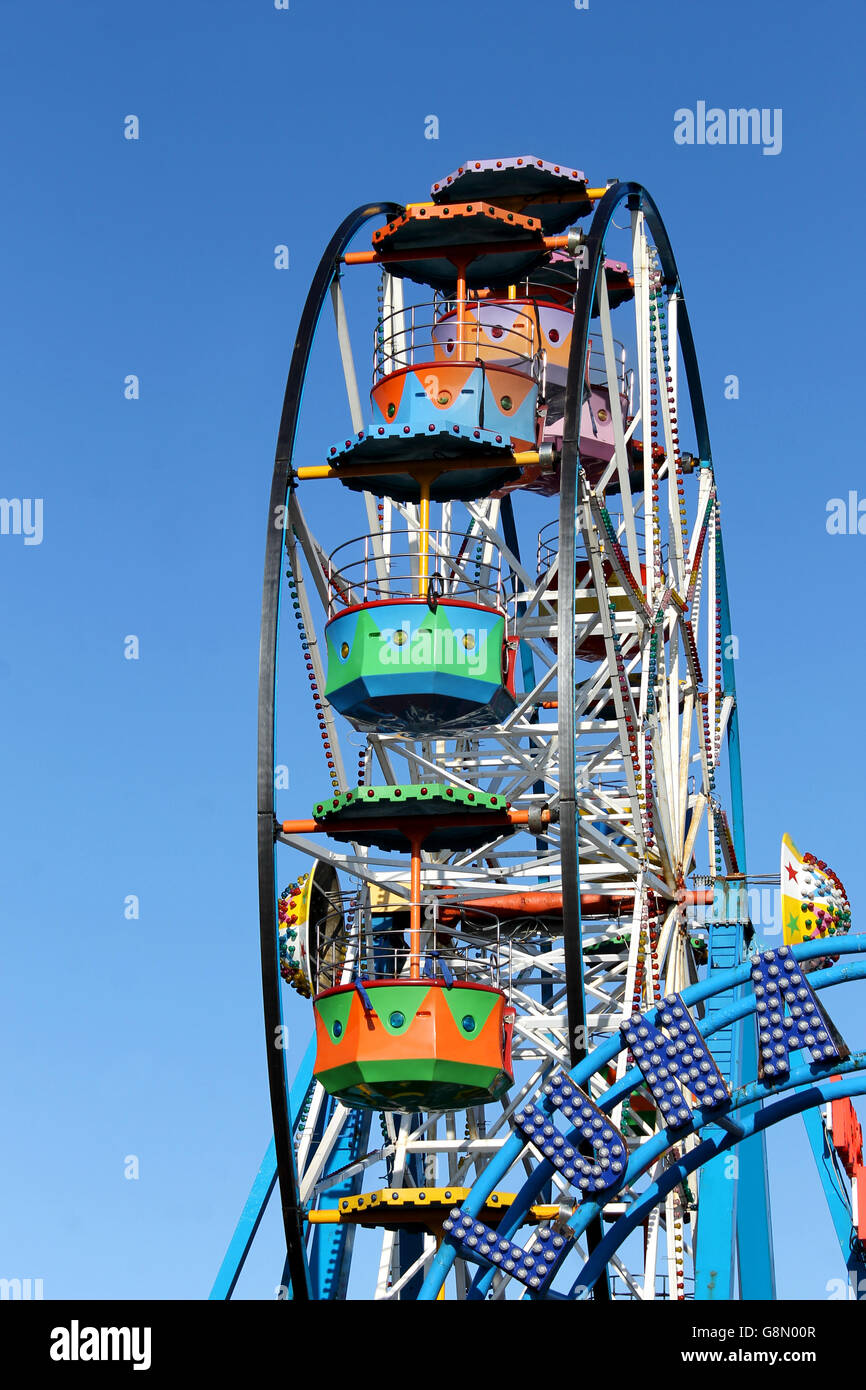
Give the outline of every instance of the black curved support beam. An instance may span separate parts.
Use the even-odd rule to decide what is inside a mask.
[[[282,407],[268,515],[262,609],[259,668],[257,813],[261,964],[268,1075],[282,1213],[287,1247],[287,1264],[294,1300],[307,1300],[310,1296],[309,1272],[306,1259],[302,1214],[297,1186],[285,1064],[281,1028],[282,1022],[276,902],[275,855],[274,756],[277,634],[284,531],[279,519],[286,502],[303,386],[315,333],[331,283],[345,249],[365,222],[380,215],[389,220],[404,213],[402,207],[389,201],[364,204],[346,217],[333,236],[322,257],[307,294],[294,345]]]
[[[558,715],[563,923],[567,1012],[571,1066],[576,1065],[586,1053],[586,1013],[581,933],[577,803],[575,769],[575,662],[574,643],[576,516],[579,469],[579,433],[586,354],[598,278],[604,262],[604,241],[616,209],[625,201],[630,210],[642,209],[659,255],[665,287],[680,289],[677,269],[668,234],[654,201],[640,184],[621,181],[608,189],[596,209],[584,243],[587,261],[579,274],[567,378],[560,474],[558,604]],[[688,313],[680,291],[677,323],[701,460],[709,464],[711,457],[705,407]],[[587,1232],[591,1249],[600,1242],[602,1234],[600,1219]],[[606,1285],[596,1285],[596,1296],[604,1297]]]

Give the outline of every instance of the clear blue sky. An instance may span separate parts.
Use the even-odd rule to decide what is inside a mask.
[[[722,498],[738,664],[750,869],[775,870],[782,830],[830,862],[848,886],[856,926],[866,927],[862,604],[866,537],[826,534],[826,501],[865,486],[859,448],[863,375],[862,7],[734,0],[722,7],[598,0],[577,12],[570,0],[352,4],[293,0],[287,13],[268,0],[186,0],[183,5],[6,0],[2,7],[2,495],[45,499],[42,544],[0,536],[3,696],[0,1071],[0,1276],[44,1278],[45,1297],[198,1297],[206,1295],[265,1145],[269,1126],[258,970],[254,820],[257,645],[264,532],[276,427],[296,322],[313,269],[337,221],[365,198],[423,199],[431,181],[467,158],[528,152],[583,168],[597,184],[613,176],[643,181],[659,203],[674,242],[698,346]],[[781,1294],[821,1298],[840,1264],[801,1131],[794,1121],[770,1139]],[[783,150],[674,144],[674,110],[706,106],[783,109]],[[312,723],[292,754],[301,815],[323,784]],[[280,1279],[273,1222],[243,1292],[267,1297]],[[843,1032],[863,1046],[862,1009],[842,990],[829,998]],[[319,448],[335,433],[324,382],[307,400]],[[299,1003],[288,1019],[300,1040],[310,1023]],[[274,269],[275,244],[290,246],[291,269]],[[126,115],[140,117],[140,140],[122,138]],[[740,400],[723,399],[728,373],[740,377]],[[140,638],[140,660],[123,659],[126,635]],[[123,381],[139,375],[140,400],[124,400]],[[125,1156],[138,1155],[140,1180],[124,1179]],[[123,918],[128,894],[140,897],[140,919]],[[424,139],[426,115],[439,116],[439,140]],[[813,1217],[799,1214],[805,1187]]]

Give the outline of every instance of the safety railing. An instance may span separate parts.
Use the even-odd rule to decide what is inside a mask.
[[[559,519],[554,519],[539,530],[537,549],[537,574],[540,576],[548,572],[558,555],[559,537]],[[623,516],[620,512],[607,509],[615,533],[623,551],[627,551],[627,541]],[[645,520],[642,514],[635,514],[634,522],[640,557],[645,557]],[[588,563],[584,541],[582,533],[577,533],[575,538],[577,563]],[[664,542],[661,547],[662,565],[666,564],[668,552],[668,544]],[[599,543],[602,556],[605,550],[605,537],[601,535]]]
[[[538,359],[539,341],[538,327],[533,312],[512,301],[487,299],[460,301],[453,300],[407,306],[381,316],[374,333],[373,382],[402,369],[435,362],[482,362],[491,366],[499,365],[537,376],[540,366]]]
[[[314,956],[314,985],[316,992],[337,986],[342,983],[347,964],[347,944],[356,923],[359,904],[359,892],[343,893],[333,890],[326,895],[328,912],[315,920],[312,951]]]
[[[502,936],[499,919],[493,914],[473,910],[458,914],[457,920],[438,921],[435,906],[427,905],[421,929],[420,960],[422,979],[442,979],[446,985],[455,982],[490,984],[510,994],[512,983],[512,956],[510,939]],[[356,923],[320,946],[316,964],[320,988],[330,987],[324,981],[335,979],[338,972],[343,972],[342,982],[346,983],[344,964],[352,978],[363,981],[410,979],[409,912],[377,915],[374,908],[360,916]]]
[[[328,558],[326,568],[329,601],[328,618],[342,609],[390,599],[423,597],[434,605],[440,600],[455,599],[507,613],[508,602],[503,583],[501,555],[497,547],[484,536],[440,530],[414,533],[410,530],[380,532],[351,539],[335,549]]]
[[[595,387],[609,387],[604,347],[599,333],[589,338],[587,348],[586,375],[589,385]],[[617,384],[620,396],[630,414],[633,409],[633,397],[634,371],[627,367],[627,354],[625,346],[618,340],[613,339],[613,347]]]

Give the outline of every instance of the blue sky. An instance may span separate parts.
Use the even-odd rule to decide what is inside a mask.
[[[0,1275],[44,1278],[45,1297],[196,1297],[206,1295],[267,1139],[269,1119],[261,1031],[254,832],[256,675],[263,540],[274,443],[289,355],[306,287],[328,237],[346,212],[368,197],[415,201],[464,158],[528,152],[583,168],[595,184],[614,176],[642,181],[658,201],[677,254],[699,353],[721,492],[738,668],[750,869],[775,870],[782,830],[830,862],[847,885],[857,926],[865,898],[862,593],[866,537],[827,535],[827,501],[865,487],[859,455],[864,269],[860,253],[863,11],[851,2],[809,10],[772,0],[715,7],[592,0],[584,12],[566,1],[357,6],[294,0],[286,13],[267,0],[3,4],[3,325],[0,371],[3,495],[44,500],[42,544],[0,536],[3,611],[2,984]],[[781,1294],[820,1298],[840,1264],[801,1131],[793,1122],[770,1139]],[[674,110],[697,105],[782,109],[782,151],[674,143]],[[290,751],[299,815],[323,785],[312,723]],[[338,434],[324,376],[311,384],[307,430],[319,449]],[[279,1281],[272,1222],[243,1290],[265,1297]],[[863,1044],[854,997],[831,995],[834,1015],[851,1042]],[[293,1004],[288,1021],[301,1040],[309,1026],[307,1010]],[[290,246],[290,270],[274,269],[274,245]],[[123,139],[124,117],[139,115],[140,140]],[[140,660],[123,659],[126,636],[140,638]],[[123,399],[128,374],[140,377],[140,399]],[[724,378],[739,376],[740,399],[724,399]],[[125,1156],[138,1155],[140,1179],[124,1179]],[[439,140],[424,139],[427,115],[439,116]],[[123,917],[128,894],[140,898],[139,920]]]

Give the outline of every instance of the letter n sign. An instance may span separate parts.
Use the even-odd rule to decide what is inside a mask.
[[[774,951],[765,951],[750,958],[760,1044],[759,1079],[781,1080],[789,1076],[789,1052],[801,1049],[809,1050],[815,1063],[845,1060],[850,1054],[843,1040],[838,1037],[807,982],[798,962],[786,945]]]
[[[680,1087],[684,1086],[694,1095],[701,1109],[713,1109],[729,1100],[728,1088],[703,1038],[680,995],[674,994],[666,997],[655,1013],[666,1034],[646,1014],[634,1013],[627,1022],[620,1025],[621,1033],[641,1071],[667,1126],[675,1128],[689,1122],[693,1116]]]

